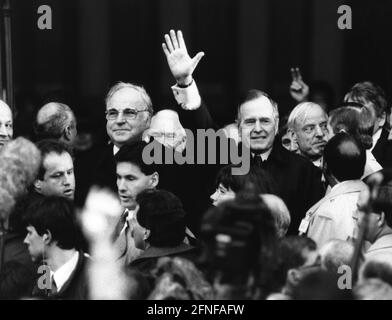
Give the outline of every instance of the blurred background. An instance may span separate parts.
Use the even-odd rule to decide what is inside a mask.
[[[370,80],[382,86],[390,98],[392,87],[392,45],[390,39],[392,27],[392,0],[361,0],[349,1],[327,0],[74,0],[11,0],[12,12],[12,50],[17,134],[29,136],[35,112],[44,102],[55,100],[69,104],[76,113],[80,132],[92,132],[97,137],[105,138],[104,97],[111,85],[118,81],[133,82],[144,85],[151,96],[156,111],[174,104],[170,87],[174,83],[161,48],[163,37],[171,28],[183,31],[188,50],[192,57],[201,50],[207,54],[200,62],[194,75],[204,99],[217,123],[223,125],[233,121],[238,97],[245,89],[256,88],[266,91],[279,103],[282,116],[294,107],[294,102],[290,97],[288,89],[291,81],[290,67],[300,67],[305,82],[314,88],[321,88],[327,95],[331,105],[336,105],[352,84],[359,81]],[[352,30],[341,30],[337,27],[338,7],[343,4],[351,5],[354,24]],[[52,10],[52,30],[40,30],[37,26],[39,15],[36,10],[42,5],[49,5]]]

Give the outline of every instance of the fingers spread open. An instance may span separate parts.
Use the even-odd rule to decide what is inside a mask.
[[[162,43],[162,48],[167,58],[170,54],[170,53],[165,43]]]
[[[175,30],[170,30],[170,35],[171,39],[174,49],[178,49],[179,47],[178,40],[177,42],[177,37],[174,31]]]
[[[173,45],[171,39],[168,34],[164,34],[166,35],[164,36],[167,48],[171,54],[172,51],[174,51]]]
[[[178,30],[177,35],[178,40],[180,48],[182,48],[186,50],[186,45],[184,40],[183,35],[181,30]]]

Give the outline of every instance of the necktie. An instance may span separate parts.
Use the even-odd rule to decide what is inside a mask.
[[[57,294],[58,290],[54,277],[54,275],[52,275],[51,278],[50,296],[52,296],[56,294]]]
[[[263,163],[263,161],[260,155],[255,155],[254,160],[254,164],[259,167],[261,167]]]
[[[126,222],[126,220],[128,216],[128,209],[125,209],[118,222],[115,228],[113,235],[113,239],[116,240],[120,234],[122,230],[123,229]]]

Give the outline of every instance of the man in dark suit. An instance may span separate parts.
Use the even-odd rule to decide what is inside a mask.
[[[279,142],[275,140],[278,130],[279,117],[277,105],[266,93],[256,90],[250,90],[241,101],[238,109],[237,122],[239,126],[239,131],[242,142],[252,153],[251,164],[260,166],[267,171],[276,182],[278,190],[278,194],[285,202],[291,214],[291,223],[288,233],[291,234],[295,233],[302,217],[310,207],[320,199],[323,195],[323,190],[317,169],[310,161],[283,148]]]
[[[383,168],[388,168],[392,167],[392,138],[390,130],[390,126],[387,120],[389,111],[385,93],[382,88],[375,84],[367,81],[355,84],[345,96],[345,102],[353,102],[358,103],[367,108],[373,113],[376,118],[373,134],[373,146],[371,150],[374,156]]]
[[[88,299],[87,280],[86,271],[88,260],[87,256],[79,248],[80,232],[77,226],[75,214],[72,202],[62,197],[52,196],[40,198],[30,206],[25,218],[27,233],[24,243],[28,246],[28,250],[33,261],[44,261],[47,265],[39,268],[38,271],[41,275],[37,281],[32,293],[33,296],[42,298],[80,300]]]
[[[117,193],[114,156],[121,147],[127,144],[129,145],[142,140],[143,132],[149,128],[154,111],[150,97],[143,87],[128,83],[119,82],[111,88],[106,98],[106,115],[107,123],[106,127],[110,142],[102,151],[99,156],[100,158],[94,167],[93,173],[95,175],[91,184],[95,184],[108,187]],[[201,123],[203,127],[207,123],[212,122],[208,112],[202,104],[196,85],[191,75],[204,54],[200,52],[193,58],[189,57],[181,31],[176,34],[172,29],[169,35],[165,34],[165,43],[163,47],[167,60],[169,68],[177,83],[172,88],[173,94],[180,108],[178,108],[180,120],[186,129],[188,124]]]

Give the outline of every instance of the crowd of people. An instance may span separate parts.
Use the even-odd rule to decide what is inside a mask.
[[[154,113],[151,98],[143,87],[131,83],[117,82],[106,95],[106,128],[110,143],[84,152],[76,149],[77,120],[71,107],[59,101],[53,101],[42,106],[37,113],[34,125],[34,141],[13,136],[13,110],[0,100],[0,299],[132,299],[173,300],[238,299],[392,299],[392,149],[391,108],[382,89],[372,82],[355,83],[337,106],[314,100],[298,69],[292,69],[293,79],[289,90],[295,105],[285,121],[281,121],[277,103],[265,92],[251,88],[239,101],[236,120],[222,128],[217,127],[192,74],[205,53],[200,52],[193,58],[189,55],[181,31],[170,30],[164,37],[162,48],[170,71],[177,83],[171,88],[177,106]],[[236,175],[239,163],[228,163],[222,151],[233,153],[233,148],[249,153],[248,171]],[[222,129],[213,146],[202,141],[197,132]],[[155,152],[161,151],[161,161],[146,161],[146,151],[153,143]],[[212,155],[216,162],[199,163],[200,152],[209,159]],[[202,147],[191,154],[189,147],[203,143]],[[186,162],[168,161],[186,157]],[[220,148],[227,141],[229,148]]]

